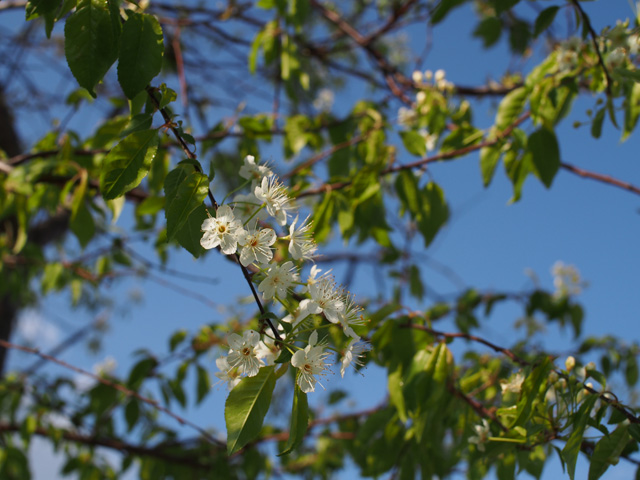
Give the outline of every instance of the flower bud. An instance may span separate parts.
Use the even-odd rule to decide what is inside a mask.
[[[565,362],[565,364],[566,370],[570,372],[575,366],[575,358],[572,356],[568,356]]]
[[[423,75],[422,72],[415,70],[412,74],[412,80],[416,83],[422,83],[423,79]]]

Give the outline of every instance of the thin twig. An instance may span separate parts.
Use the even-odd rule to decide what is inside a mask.
[[[43,359],[75,372],[89,377],[101,383],[122,393],[126,396],[135,398],[149,405],[175,419],[179,424],[191,427],[197,431],[212,444],[220,446],[224,446],[224,443],[216,439],[208,432],[196,424],[176,414],[167,408],[160,405],[157,401],[143,396],[137,392],[129,389],[122,385],[114,382],[58,359],[50,355],[43,353],[38,349],[15,344],[0,339],[0,346],[9,349],[17,350],[36,355]]]

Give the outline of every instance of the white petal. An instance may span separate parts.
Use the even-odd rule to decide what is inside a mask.
[[[228,338],[227,341],[229,345],[232,350],[239,350],[243,347],[244,341],[243,337],[241,337],[237,334],[235,333],[231,333]]]
[[[291,363],[293,367],[298,368],[302,367],[306,362],[306,354],[304,350],[297,350],[293,355],[291,359]]]
[[[312,346],[316,345],[318,338],[318,333],[315,329],[309,337],[309,345]]]

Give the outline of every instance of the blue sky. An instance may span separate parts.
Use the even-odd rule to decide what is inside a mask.
[[[640,237],[639,196],[561,171],[548,191],[533,176],[526,181],[521,201],[510,205],[511,185],[500,166],[489,189],[483,188],[476,153],[454,161],[432,165],[428,171],[444,190],[452,211],[451,220],[425,254],[455,271],[465,284],[482,290],[516,291],[533,285],[524,269],[535,271],[542,285],[552,290],[551,266],[558,260],[577,266],[589,286],[579,298],[585,308],[584,335],[614,334],[636,343],[640,339],[638,280],[640,258],[636,251]],[[170,268],[220,279],[219,285],[205,285],[165,276],[165,280],[204,295],[215,307],[185,296],[157,282],[126,279],[105,287],[105,293],[114,298],[119,306],[113,310],[100,352],[94,355],[83,348],[69,349],[60,358],[88,370],[109,355],[117,361],[116,374],[126,375],[135,358],[131,353],[140,348],[166,353],[168,336],[180,327],[193,333],[205,323],[222,323],[248,292],[240,271],[213,251],[201,261],[194,261],[188,253],[175,252],[170,256]],[[433,47],[422,68],[446,70],[449,81],[473,86],[498,77],[511,62],[504,41],[488,52],[482,49],[479,41],[471,39],[472,22],[471,7],[465,5],[433,30]],[[595,100],[584,95],[574,106],[572,116],[564,120],[558,128],[562,161],[640,185],[640,169],[637,164],[640,144],[637,131],[625,143],[619,143],[620,133],[607,122],[600,140],[591,139],[587,127],[573,129],[572,122],[586,119],[585,111],[593,106]],[[68,294],[47,296],[38,310],[24,313],[22,335],[29,336],[29,322],[42,322],[34,341],[40,348],[50,348],[70,332],[94,319],[93,313],[68,308]],[[351,375],[343,382],[336,374],[329,379],[328,387],[347,387],[355,393],[356,409],[378,404],[384,396],[385,376],[371,366],[363,376]],[[519,306],[504,306],[483,322],[479,335],[506,346],[525,333],[511,328],[522,312]],[[604,25],[613,25],[616,19],[633,18],[634,12],[626,0],[609,0],[582,4],[597,31]],[[224,431],[223,411],[226,389],[218,387],[201,407],[178,413]],[[545,347],[569,355],[574,345],[571,334],[551,326],[542,340]],[[426,284],[441,293],[453,293],[457,287],[426,263],[422,271]],[[482,126],[492,125],[497,101],[486,99],[474,103],[474,114]],[[358,269],[352,291],[362,297],[374,291],[369,266]],[[21,132],[26,141],[31,141],[47,128],[40,118],[21,118]],[[364,94],[355,83],[337,95],[338,102],[347,105]],[[95,123],[86,111],[72,118],[69,126],[78,129]],[[37,461],[35,480],[51,478],[49,462]],[[12,353],[10,367],[20,369],[36,359]],[[561,465],[555,457],[547,465],[545,478],[557,478]],[[630,478],[630,471],[623,464],[608,473],[607,478]],[[408,42],[416,48],[425,28],[413,26]],[[322,250],[326,252],[357,248],[334,240]],[[142,243],[134,246],[137,252],[152,260],[154,253]],[[130,229],[131,224],[126,211],[117,228]],[[318,405],[328,396],[328,391],[313,395]],[[1,13],[0,24],[11,21],[13,13]],[[131,295],[142,291],[142,301],[131,304]],[[61,373],[57,367],[48,366],[41,371]],[[454,330],[452,323],[443,323],[439,329]],[[162,421],[175,427],[172,419],[161,416]],[[33,449],[32,458],[40,458],[39,449]],[[340,264],[334,267],[339,279],[342,271]],[[207,365],[215,372],[213,355]],[[586,477],[586,470],[578,471],[577,478]],[[47,81],[35,72],[34,81]],[[53,116],[63,117],[67,112],[53,112]],[[535,65],[536,56],[523,70]],[[399,161],[409,161],[408,156],[400,156]],[[415,242],[418,251],[422,242]]]

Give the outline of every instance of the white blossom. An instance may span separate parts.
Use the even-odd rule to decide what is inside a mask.
[[[609,53],[606,58],[606,63],[608,68],[615,68],[621,66],[624,62],[626,58],[627,54],[624,48],[618,47]]]
[[[522,386],[523,381],[524,382],[525,378],[521,371],[516,374],[509,380],[500,380],[501,391],[503,395],[508,392],[516,393],[520,393]]]
[[[330,111],[334,103],[335,99],[335,95],[333,91],[327,88],[319,89],[317,96],[313,102],[313,106],[316,110],[321,111]]]
[[[228,362],[227,357],[220,357],[216,359],[216,365],[221,372],[215,372],[215,376],[219,378],[221,382],[226,383],[229,390],[233,389],[241,380],[240,374],[237,368],[231,368]]]
[[[252,329],[244,332],[242,338],[238,334],[232,333],[228,338],[228,342],[230,347],[230,351],[227,360],[230,368],[238,368],[238,371],[245,374],[250,377],[257,375],[260,367],[260,362],[255,351],[260,339],[260,334]]]
[[[410,127],[416,119],[417,115],[414,109],[412,109],[405,107],[400,107],[398,111],[397,120],[398,124],[402,126]]]
[[[262,264],[266,264],[270,262],[273,256],[273,252],[270,247],[275,243],[277,237],[274,231],[270,228],[265,228],[260,230],[254,229],[244,230],[238,235],[238,244],[241,246],[240,251],[240,263],[245,267],[252,263]]]
[[[297,377],[297,383],[303,392],[307,393],[315,391],[315,386],[317,382],[315,375],[321,375],[326,371],[327,367],[325,363],[326,354],[322,345],[317,345],[318,332],[314,330],[309,338],[309,343],[305,349],[296,351],[292,357],[291,362],[292,366],[299,369]]]
[[[203,248],[209,249],[220,246],[223,253],[227,254],[234,254],[237,249],[238,234],[243,230],[239,221],[235,219],[232,209],[228,205],[224,205],[217,208],[216,217],[211,217],[204,220],[201,229],[204,233],[200,241]]]
[[[482,419],[482,424],[473,426],[476,433],[475,435],[468,438],[469,443],[475,444],[480,452],[485,452],[485,443],[489,440],[490,434],[490,427],[488,422],[486,419]]]
[[[412,73],[412,78],[413,82],[417,84],[422,83],[423,79],[423,73],[420,71],[417,70]]]
[[[359,336],[351,339],[345,352],[341,360],[341,369],[340,367],[341,376],[344,377],[346,370],[352,363],[358,366],[364,366],[363,358],[364,354],[371,349],[371,345],[361,340]]]
[[[258,165],[255,161],[255,157],[251,155],[247,155],[243,160],[244,164],[240,167],[239,175],[244,178],[258,183],[265,177],[272,175],[273,173],[267,166],[263,165]]]
[[[263,340],[259,342],[259,343],[256,349],[256,354],[257,358],[262,360],[267,366],[274,365],[275,361],[280,354],[280,350],[276,344],[274,338],[265,335]]]
[[[258,285],[258,290],[263,293],[264,300],[273,298],[275,296],[284,297],[293,286],[295,282],[300,280],[293,262],[288,261],[280,265],[275,264],[270,265],[266,273],[266,278]]]
[[[325,274],[310,284],[308,284],[308,289],[311,299],[305,299],[300,302],[300,308],[306,311],[310,314],[316,314],[323,313],[328,320],[333,323],[340,323],[340,314],[344,312],[345,306],[343,299],[342,291],[338,289],[333,278]]]
[[[438,135],[436,134],[430,134],[428,130],[424,129],[421,129],[417,132],[424,138],[425,142],[425,146],[427,151],[431,151],[435,149],[437,140],[438,140]]]
[[[276,175],[262,178],[261,184],[254,189],[254,194],[258,200],[266,205],[267,212],[281,225],[285,225],[288,217],[288,210],[292,209],[291,200],[288,195],[286,188],[283,184],[279,182]]]
[[[581,293],[582,287],[586,285],[581,279],[578,269],[572,265],[565,265],[562,261],[558,261],[551,267],[551,272],[554,278],[554,286],[556,290],[553,296],[560,297],[564,297]]]
[[[290,240],[288,250],[294,260],[307,260],[313,258],[314,254],[317,249],[317,246],[313,238],[312,225],[308,221],[308,217],[296,228],[298,217],[296,217],[289,229],[290,234],[289,236]]]
[[[258,221],[265,220],[268,216],[266,209],[261,209],[262,202],[256,198],[252,192],[248,194],[239,194],[235,196],[233,200],[234,210],[234,215],[241,219],[243,224],[247,222],[251,219]]]
[[[365,320],[362,314],[362,309],[355,301],[355,297],[352,295],[347,293],[346,295],[343,295],[341,300],[343,304],[343,308],[337,311],[338,322],[332,322],[335,323],[339,323],[343,328],[345,335],[354,338],[358,338],[358,336],[351,327],[364,324]]]

